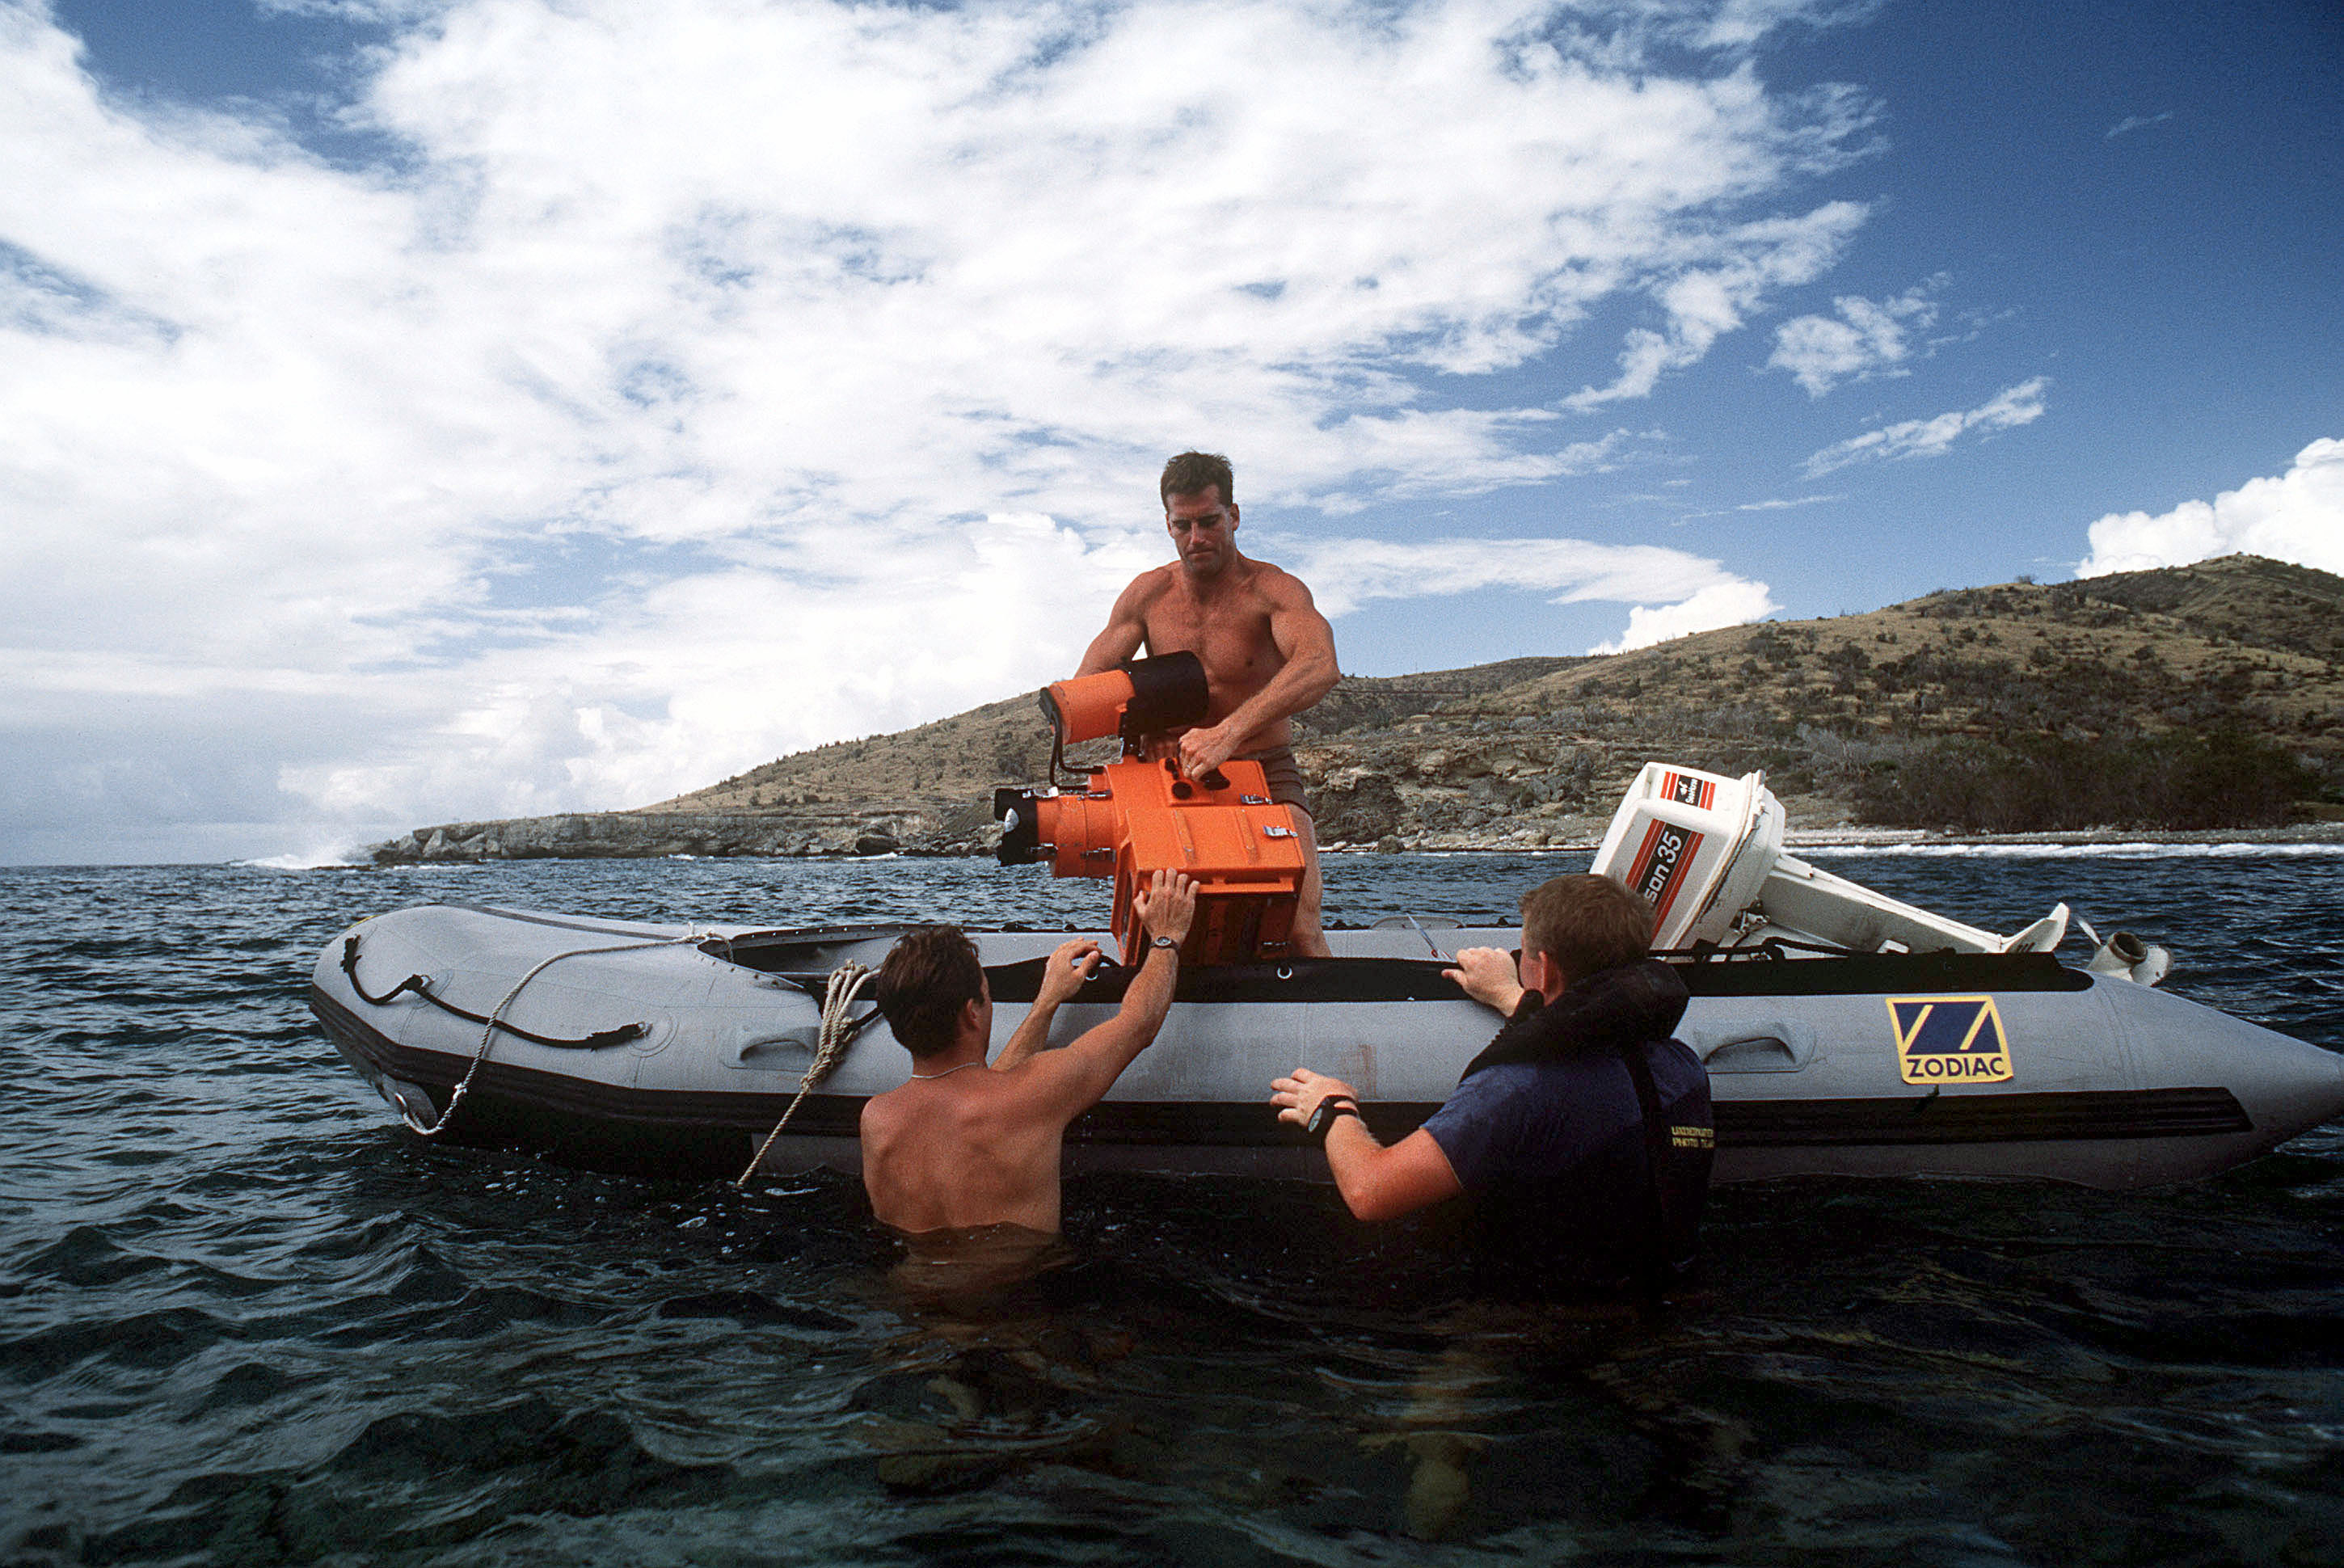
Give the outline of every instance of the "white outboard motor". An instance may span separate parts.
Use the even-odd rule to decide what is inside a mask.
[[[1723,939],[1735,916],[1752,904],[1781,855],[1785,814],[1757,772],[1734,779],[1672,764],[1652,762],[1643,767],[1615,813],[1591,869],[1615,878],[1643,897],[1656,910],[1652,947],[1669,949]]]
[[[1591,868],[1640,894],[1655,909],[1654,949],[1749,940],[1768,933],[1803,937],[1861,952],[2050,953],[2063,941],[2071,914],[2065,904],[2016,935],[2007,937],[1889,898],[1782,851],[1786,814],[1757,772],[1735,780],[1671,764],[1649,763],[1643,767],[1616,812]],[[1746,910],[1762,917],[1756,924],[1735,922]]]
[[[2161,946],[2147,943],[2133,934],[2120,929],[2100,942],[2086,967],[2087,972],[2128,980],[2145,986],[2156,986],[2169,974],[2172,959],[2169,951]],[[2097,935],[2086,922],[2082,925],[2086,934],[2097,941]]]

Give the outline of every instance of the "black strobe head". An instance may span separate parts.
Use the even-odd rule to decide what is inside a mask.
[[[1206,673],[1199,657],[1191,651],[1181,651],[1151,658],[1126,661],[1121,667],[1131,675],[1134,691],[1122,719],[1121,733],[1126,742],[1202,723],[1207,713],[1209,695]]]

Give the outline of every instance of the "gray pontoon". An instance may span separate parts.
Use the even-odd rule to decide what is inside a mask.
[[[1595,864],[1656,904],[1661,955],[1676,963],[1693,997],[1678,1033],[1709,1066],[1716,1104],[1719,1180],[1812,1174],[2057,1179],[2121,1189],[2198,1178],[2238,1164],[2344,1112],[2344,1057],[2158,990],[2166,956],[2118,933],[2077,967],[2056,957],[2071,919],[2065,905],[2010,937],[1971,927],[1874,893],[1782,852],[1782,809],[1756,774],[1737,780],[1657,764],[1646,768],[1617,814]],[[536,1146],[572,1159],[668,1173],[739,1172],[762,1146],[760,1169],[859,1168],[855,1129],[862,1101],[904,1082],[909,1058],[844,976],[877,965],[904,926],[766,928],[650,925],[468,905],[431,905],[367,920],[326,947],[312,976],[311,1004],[341,1054],[413,1128],[451,1139]],[[1460,946],[1518,946],[1519,932],[1420,918],[1328,933],[1336,957],[1188,968],[1159,1038],[1068,1133],[1068,1168],[1324,1179],[1325,1164],[1267,1103],[1270,1080],[1304,1065],[1359,1086],[1371,1128],[1387,1141],[1415,1128],[1446,1097],[1500,1021],[1441,976]],[[1024,1017],[1060,932],[974,932],[995,1001],[996,1047]],[[1056,1015],[1051,1037],[1061,1043],[1110,1015],[1125,974],[1109,966]]]

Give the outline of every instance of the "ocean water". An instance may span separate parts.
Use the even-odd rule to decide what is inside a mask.
[[[955,916],[973,924],[1095,922],[1101,889],[968,862],[547,864],[391,871],[193,867],[0,870],[0,1059],[9,1148],[0,1172],[0,1563],[2331,1563],[2344,1558],[2344,1128],[2328,1127],[2236,1173],[2183,1189],[2121,1195],[2044,1187],[1806,1181],[1722,1189],[1710,1211],[1707,1286],[1659,1319],[1495,1307],[1465,1295],[1438,1223],[1359,1227],[1323,1189],[1160,1179],[1078,1179],[1066,1193],[1071,1264],[984,1311],[926,1305],[900,1292],[852,1181],[811,1179],[753,1190],[620,1178],[415,1139],[337,1059],[302,1003],[315,950],[363,914],[446,896],[646,918],[767,922]],[[2062,899],[2175,949],[2174,990],[2344,1050],[2344,855],[2144,850],[2070,855],[1803,854],[1888,893],[2007,931]],[[1574,856],[1339,856],[1329,871],[1333,915],[1492,914]]]

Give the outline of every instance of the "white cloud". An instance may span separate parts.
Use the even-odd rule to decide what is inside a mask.
[[[2173,118],[2173,111],[2167,110],[2149,116],[2129,116],[2105,132],[2104,139],[2111,140],[2120,136],[2157,125]]]
[[[1652,608],[1639,604],[1631,608],[1628,627],[1621,639],[1590,648],[1591,653],[1613,653],[1633,650],[1698,632],[1758,621],[1781,610],[1764,582],[1734,580],[1710,584],[1680,602]]]
[[[1838,297],[1834,302],[1837,319],[1813,315],[1794,319],[1777,329],[1776,347],[1767,365],[1789,371],[1811,397],[1820,397],[1843,380],[1907,373],[1904,363],[1915,354],[1914,333],[1925,333],[1936,319],[1937,308],[1930,295],[1945,281],[1939,276],[1894,298],[1873,301],[1855,296]]]
[[[404,146],[399,168],[329,167],[259,118],[107,96],[42,10],[0,0],[0,710],[16,819],[183,814],[184,822],[399,821],[635,803],[837,734],[888,728],[1036,682],[1067,664],[1123,575],[1159,552],[1152,472],[1180,444],[1235,448],[1247,495],[1339,513],[1373,498],[1460,495],[1605,470],[1631,456],[1626,432],[1591,436],[1549,408],[1424,406],[1419,381],[1510,370],[1567,339],[1600,302],[1642,294],[1665,320],[1631,338],[1620,380],[1572,407],[1635,397],[1839,253],[1863,210],[1791,207],[1797,182],[1844,157],[1866,112],[1849,94],[1771,97],[1739,52],[1808,5],[1632,4],[1607,10],[1468,0],[1370,10],[1209,0],[945,9],[500,0],[356,5],[398,27],[345,115]],[[129,795],[107,754],[167,775],[234,756],[213,786]],[[184,745],[140,749],[158,704],[187,722]],[[1702,53],[1672,74],[1645,42]]]
[[[1845,498],[1840,494],[1822,494],[1788,498],[1773,498],[1758,501],[1738,504],[1733,510],[1739,511],[1763,511],[1792,510],[1812,505],[1834,502]]]
[[[1604,545],[1578,540],[1539,538],[1504,540],[1452,538],[1403,542],[1360,539],[1314,541],[1294,563],[1327,614],[1339,617],[1373,600],[1453,594],[1494,588],[1550,593],[1553,603],[1603,602],[1632,604],[1623,637],[1589,651],[1606,653],[1763,617],[1780,610],[1765,583],[1739,577],[1713,561],[1664,547]],[[1639,602],[1663,601],[1657,609]]]
[[[1864,20],[1878,8],[1879,0],[1725,0],[1724,4],[1706,15],[1696,8],[1687,8],[1687,19],[1694,23],[1690,34],[1706,46],[1751,46],[1788,24],[1802,23],[1817,26]]]
[[[2301,449],[2285,475],[2254,478],[2234,491],[2220,492],[2212,503],[2193,500],[2157,516],[2139,511],[2107,514],[2088,527],[2090,555],[2076,568],[2079,578],[2187,564],[2221,555],[2244,552],[2344,574],[2344,440],[2320,439]]]
[[[1446,538],[1400,542],[1369,539],[1320,539],[1279,553],[1311,587],[1318,606],[1329,616],[1342,616],[1374,600],[1455,594],[1490,587],[1553,593],[1555,603],[1686,597],[1733,578],[1718,562],[1664,547],[1604,545],[1578,540],[1541,538],[1517,539]]]
[[[1612,472],[1635,460],[1632,442],[1663,439],[1658,430],[1638,435],[1618,429],[1596,440],[1572,442],[1556,450],[1520,450],[1504,461],[1493,461],[1471,444],[1480,434],[1503,423],[1525,432],[1558,417],[1538,410],[1501,415],[1472,414],[1437,420],[1412,410],[1386,416],[1359,415],[1346,421],[1343,436],[1354,453],[1348,488],[1297,491],[1278,499],[1292,504],[1308,504],[1331,516],[1355,512],[1375,502],[1435,496],[1460,497],[1557,479]]]
[[[591,641],[555,640],[503,654],[494,685],[457,696],[449,679],[436,680],[377,747],[287,774],[286,787],[349,817],[412,816],[417,801],[470,797],[479,814],[521,814],[571,807],[580,798],[636,804],[701,786],[787,749],[894,728],[991,700],[1072,668],[1116,591],[1160,555],[1118,541],[1095,547],[1045,516],[1005,513],[888,554],[891,568],[844,589],[743,566],[675,578],[611,607]]]
[[[1619,361],[1622,372],[1610,386],[1586,388],[1562,400],[1565,408],[1581,412],[1619,400],[1649,396],[1663,373],[1699,362],[1721,336],[1734,330],[1762,305],[1769,290],[1809,282],[1830,268],[1867,212],[1861,205],[1834,201],[1796,219],[1774,219],[1692,239],[1676,248],[1701,258],[1695,264],[1663,272],[1649,288],[1666,318],[1662,329],[1632,329]],[[1711,264],[1708,257],[1723,250],[1729,259]]]
[[[1969,433],[1990,433],[2029,424],[2044,413],[2043,394],[2049,384],[2048,378],[2037,377],[2007,389],[1975,409],[1894,424],[1819,450],[1807,458],[1803,470],[1811,479],[1859,462],[1942,456],[1956,440]]]

